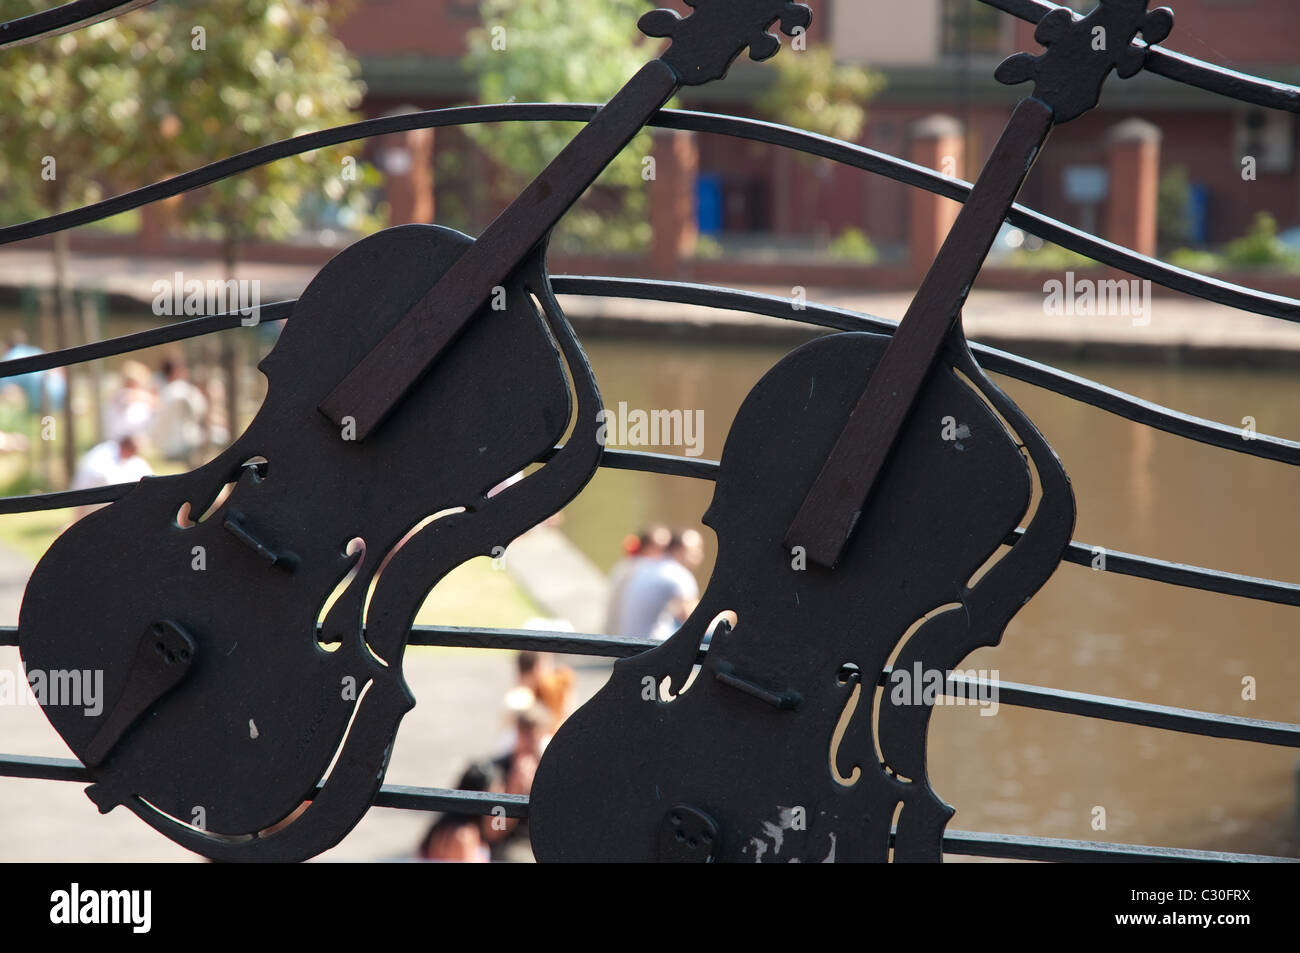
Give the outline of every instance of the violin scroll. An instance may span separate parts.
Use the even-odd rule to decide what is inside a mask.
[[[1004,84],[1013,85],[1032,80],[1035,84],[1034,96],[1052,108],[1054,122],[1059,124],[1078,117],[1098,104],[1102,86],[1112,69],[1125,79],[1135,76],[1145,66],[1146,48],[1132,44],[1139,33],[1147,46],[1163,41],[1171,32],[1174,20],[1172,11],[1167,6],[1148,11],[1148,0],[1099,0],[1100,6],[1077,20],[1068,9],[1056,8],[1040,21],[1034,39],[1048,49],[1042,54],[1017,53],[1001,63],[994,77]]]
[[[780,39],[768,30],[778,20],[781,32],[793,37],[811,24],[812,12],[806,4],[777,0],[685,0],[694,10],[684,18],[671,9],[656,9],[643,15],[637,25],[646,36],[671,38],[672,43],[661,59],[672,67],[683,85],[701,85],[724,77],[733,61],[748,47],[750,59],[759,62],[772,58],[780,48]]]

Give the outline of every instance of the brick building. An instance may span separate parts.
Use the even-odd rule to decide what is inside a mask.
[[[1182,167],[1193,185],[1192,223],[1197,238],[1217,244],[1243,233],[1257,210],[1272,210],[1283,229],[1300,224],[1300,167],[1296,166],[1296,117],[1244,105],[1145,73],[1129,81],[1109,83],[1100,109],[1058,129],[1028,182],[1021,200],[1055,217],[1121,241],[1126,236],[1114,217],[1112,170],[1115,127],[1136,116],[1157,126],[1160,175]],[[1015,50],[1037,51],[1032,26],[971,0],[809,0],[815,11],[812,42],[830,40],[837,58],[882,72],[888,83],[871,104],[861,143],[896,156],[915,155],[917,122],[939,112],[959,121],[965,157],[956,174],[972,178],[1025,87],[1005,88],[991,78],[996,63]],[[886,179],[826,163],[806,163],[771,147],[701,136],[698,141],[700,190],[719,211],[703,224],[733,238],[747,234],[804,238],[833,235],[848,227],[862,227],[881,248],[906,248],[909,239],[908,190]],[[364,109],[373,116],[407,105],[426,108],[472,100],[472,82],[460,65],[467,30],[480,22],[474,0],[364,0],[340,33],[360,61],[370,91]],[[1177,19],[1169,47],[1217,64],[1287,82],[1300,80],[1300,60],[1294,38],[1300,30],[1300,5],[1293,0],[1175,0]],[[746,114],[776,72],[741,60],[725,82],[685,91],[684,106]],[[1256,157],[1257,178],[1243,181],[1242,157]],[[1075,9],[1091,8],[1092,0],[1073,0]]]

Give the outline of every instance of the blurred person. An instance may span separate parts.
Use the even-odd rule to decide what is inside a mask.
[[[536,704],[518,713],[516,720],[516,738],[513,750],[492,762],[502,781],[502,793],[528,795],[541,757],[550,736],[551,713],[544,705]],[[529,862],[533,859],[527,833],[527,822],[517,818],[489,818],[487,835],[492,859],[498,861]]]
[[[166,460],[194,465],[197,457],[207,444],[206,425],[208,402],[202,391],[189,380],[186,365],[180,359],[168,359],[163,361],[161,369],[165,382],[159,393],[151,427],[151,439]]]
[[[422,860],[449,862],[486,863],[490,861],[490,852],[485,833],[486,824],[492,819],[475,814],[445,813],[430,827],[417,851],[417,857]],[[485,763],[473,763],[466,769],[456,784],[458,790],[484,792],[492,789],[492,765]]]
[[[226,385],[221,373],[211,368],[200,365],[195,381],[206,398],[208,408],[207,423],[207,438],[210,445],[223,447],[231,441],[231,434],[226,412]]]
[[[664,553],[673,536],[666,526],[656,524],[642,530],[639,534],[624,539],[624,557],[617,562],[611,570],[608,579],[608,599],[604,631],[608,634],[618,634],[618,629],[624,590],[633,572],[642,559],[656,557]]]
[[[108,440],[91,448],[81,458],[74,474],[70,489],[75,490],[89,489],[123,483],[137,482],[144,477],[153,475],[152,466],[141,456],[137,436],[127,433],[115,439]],[[79,519],[106,504],[78,507],[74,518]]]
[[[156,406],[156,397],[149,368],[137,361],[131,360],[124,363],[121,372],[122,381],[118,389],[104,405],[103,412],[104,434],[109,442],[128,435],[139,444],[150,427]]]
[[[41,387],[46,387],[46,411],[56,411],[62,408],[66,390],[66,380],[62,367],[44,371],[39,371],[7,379],[6,386],[15,386],[23,393],[28,412],[39,412],[41,408]],[[26,334],[20,330],[16,330],[10,335],[8,348],[1,359],[6,361],[43,354],[43,350],[30,344]]]
[[[518,683],[507,696],[507,707],[517,713],[537,704],[543,706],[552,716],[547,732],[553,733],[571,712],[576,675],[571,667],[556,664],[551,654],[529,651],[519,652],[517,659]]]
[[[671,636],[687,618],[699,600],[699,588],[694,571],[703,561],[703,541],[701,535],[692,528],[673,533],[666,551],[660,555],[641,560],[632,572],[622,592],[617,631],[618,635],[662,641]]]

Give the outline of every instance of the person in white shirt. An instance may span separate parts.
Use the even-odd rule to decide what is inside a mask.
[[[206,422],[208,403],[202,391],[189,380],[184,364],[178,360],[167,359],[163,363],[161,369],[165,382],[159,394],[151,426],[151,436],[154,444],[166,460],[189,464],[196,464],[196,456],[206,442]]]
[[[153,389],[152,375],[147,367],[133,359],[122,366],[122,382],[119,388],[103,406],[103,431],[107,439],[111,441],[130,435],[138,441],[145,438],[156,406],[156,395]]]
[[[692,570],[700,564],[703,555],[701,535],[692,529],[673,534],[666,553],[639,560],[622,589],[618,615],[618,635],[664,641],[671,636],[687,618],[699,600],[699,586]]]
[[[138,481],[142,478],[154,474],[151,466],[139,453],[137,438],[132,434],[127,434],[117,439],[106,441],[93,447],[84,454],[78,465],[71,484],[71,490],[80,490]],[[105,503],[96,505],[79,507],[76,512],[75,519],[80,519]]]
[[[628,537],[624,543],[625,556],[610,570],[608,578],[608,595],[604,631],[608,634],[619,634],[623,596],[628,582],[637,568],[648,558],[656,558],[664,554],[671,540],[672,533],[666,526],[656,525],[643,530],[639,535]]]

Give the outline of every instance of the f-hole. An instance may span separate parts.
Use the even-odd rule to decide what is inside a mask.
[[[353,557],[353,562],[349,571],[335,587],[322,605],[316,620],[317,644],[323,650],[331,653],[337,651],[343,643],[337,633],[329,633],[325,631],[323,624],[328,615],[329,611],[354,581],[365,561],[366,543],[362,537],[353,537],[343,548],[344,556]]]
[[[196,521],[192,517],[193,507],[190,501],[184,501],[180,506],[175,518],[176,525],[181,528],[191,528],[209,519],[228,499],[246,471],[251,471],[253,482],[260,482],[266,479],[269,473],[269,464],[265,456],[255,455],[242,462]]]
[[[736,611],[728,609],[718,613],[708,625],[699,647],[701,652],[707,652],[709,644],[714,637],[726,635],[732,632],[737,628],[739,620]],[[701,669],[701,664],[693,664],[692,669],[679,690],[675,693],[671,692],[672,675],[665,675],[660,678],[658,689],[659,697],[662,702],[671,702],[687,692],[694,683]]]
[[[860,666],[852,662],[846,662],[840,667],[836,677],[837,683],[842,686],[853,685],[832,736],[829,751],[829,764],[832,776],[837,783],[845,787],[850,787],[856,784],[861,776],[861,767],[855,764],[849,776],[841,775],[838,765],[838,757],[840,746],[859,704],[862,691]]]
[[[892,675],[883,685],[878,684],[875,688],[871,715],[873,743],[878,761],[885,772],[892,777],[907,783],[913,780],[898,773],[889,763],[882,751],[880,737],[880,716],[886,695],[892,688],[894,684]],[[948,611],[965,609],[961,603],[951,602],[940,605],[916,619],[908,628],[895,646],[887,661],[887,665],[892,671],[904,649],[923,627],[933,618]],[[909,686],[913,692],[923,690],[923,686]],[[908,679],[914,677],[914,672],[906,672]],[[907,700],[911,705],[912,699]]]
[[[395,545],[387,552],[370,578],[362,609],[362,619],[368,621],[370,606],[383,574],[389,565],[408,542],[434,522],[445,517],[472,511],[470,507],[458,506],[443,509],[421,519],[405,532]],[[364,644],[367,651],[374,660],[385,667],[389,665],[388,661],[382,658],[374,651],[369,642],[365,640]]]

